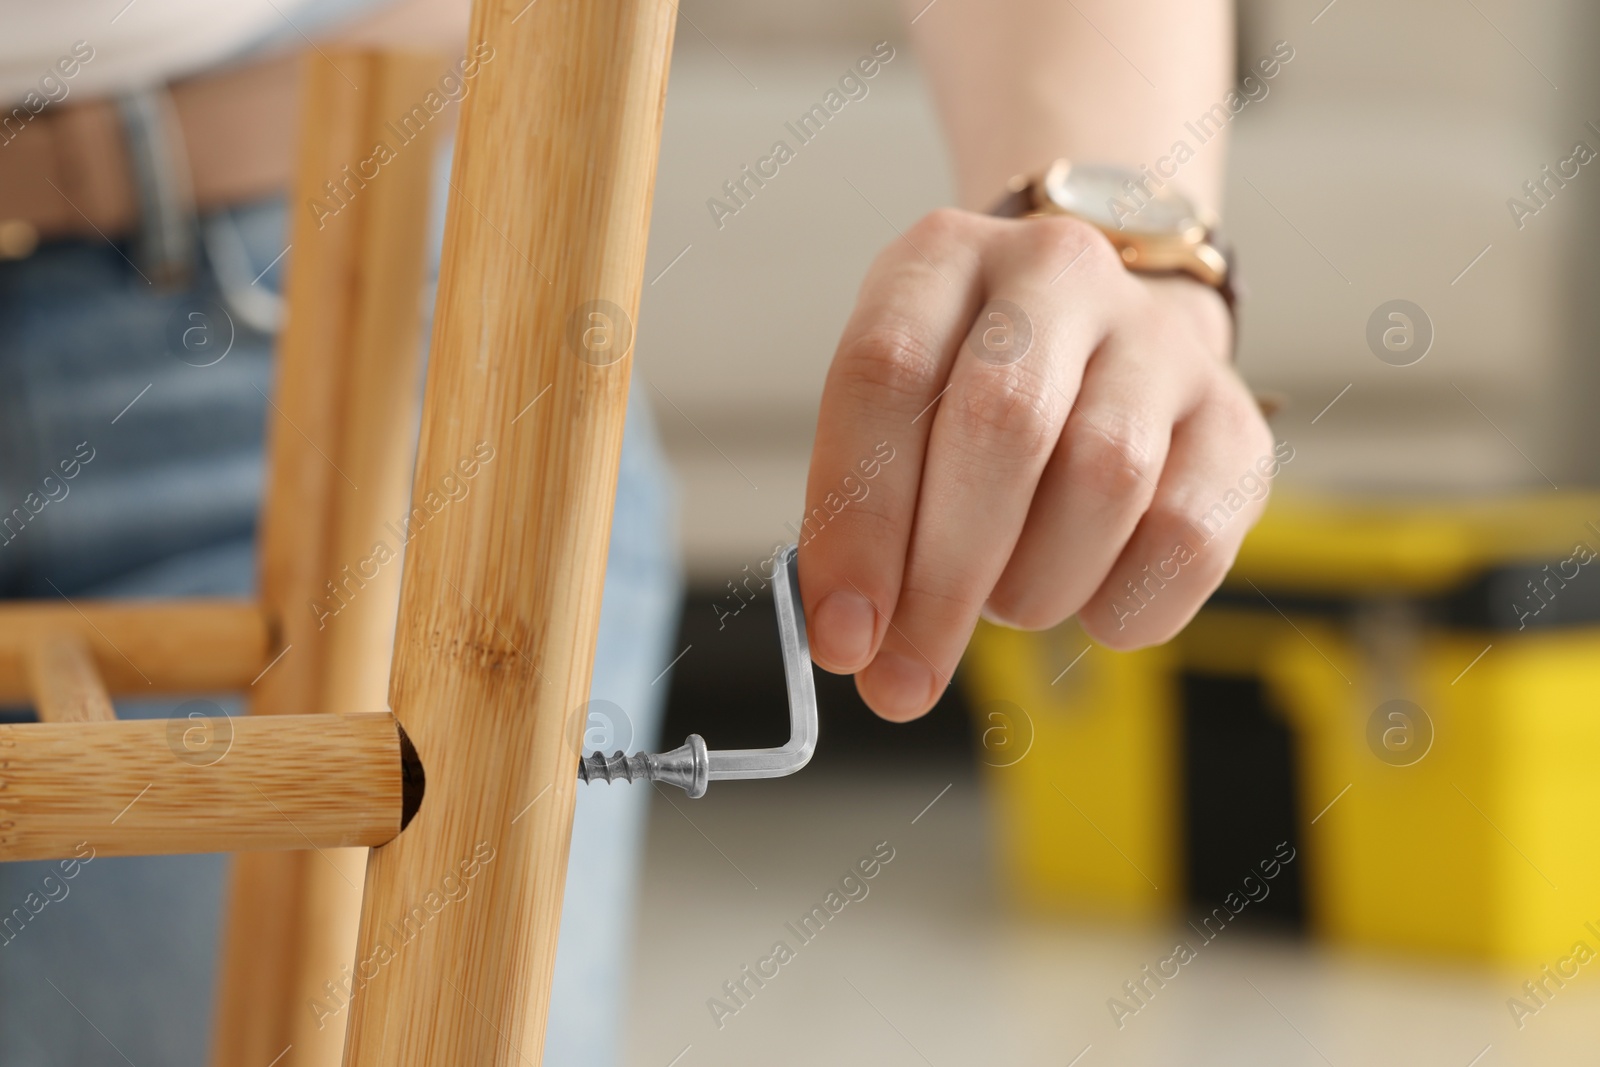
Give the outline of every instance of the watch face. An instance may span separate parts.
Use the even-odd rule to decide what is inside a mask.
[[[1056,206],[1106,229],[1142,235],[1186,235],[1202,226],[1195,206],[1171,185],[1128,168],[1097,164],[1074,164],[1053,166],[1045,178],[1045,192]]]

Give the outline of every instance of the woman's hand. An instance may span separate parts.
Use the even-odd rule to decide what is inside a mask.
[[[886,719],[907,720],[924,714],[942,695],[980,615],[1025,629],[1047,628],[1077,614],[1091,638],[1117,649],[1162,642],[1178,631],[1218,585],[1264,503],[1266,481],[1281,460],[1255,402],[1231,366],[1231,321],[1219,294],[1185,277],[1149,277],[1129,273],[1103,233],[1065,216],[1004,220],[949,208],[928,215],[880,255],[866,278],[826,380],[808,484],[800,573],[814,659],[827,670],[854,674],[865,702]]]

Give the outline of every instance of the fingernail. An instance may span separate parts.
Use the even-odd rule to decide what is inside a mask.
[[[920,660],[911,658],[897,652],[885,650],[879,653],[863,676],[874,709],[883,717],[900,720],[907,719],[922,714],[931,702],[934,678],[928,666]]]
[[[818,606],[813,623],[812,645],[822,664],[844,671],[853,671],[863,666],[871,654],[877,613],[868,600],[852,590],[837,590],[825,596]]]
[[[993,625],[1004,628],[1021,630],[1021,627],[998,614],[989,603],[985,603],[980,610],[980,617],[985,621]]]

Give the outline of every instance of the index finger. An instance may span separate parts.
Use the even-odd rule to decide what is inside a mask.
[[[879,257],[868,274],[829,371],[823,393],[806,493],[806,514],[800,526],[800,581],[814,660],[835,673],[853,673],[867,666],[879,647],[897,599],[917,501],[933,405],[945,387],[953,359],[980,302],[981,234],[994,221],[965,212],[941,210],[926,217]]]

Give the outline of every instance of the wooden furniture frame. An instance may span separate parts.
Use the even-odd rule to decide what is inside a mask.
[[[291,204],[293,258],[269,434],[269,484],[260,533],[260,597],[254,602],[12,604],[0,608],[0,696],[34,701],[41,722],[0,728],[6,771],[0,859],[67,856],[84,840],[102,854],[236,850],[212,1059],[218,1066],[343,1063],[357,1067],[537,1064],[541,1057],[620,450],[675,9],[668,0],[476,0],[467,51],[476,64],[461,111],[410,513],[405,488],[417,375],[417,310],[424,259],[432,123],[397,145],[397,123],[438,97],[449,60],[322,49],[306,60],[303,136]],[[114,722],[111,695],[246,692],[252,716]],[[376,143],[392,147],[371,176]]]

